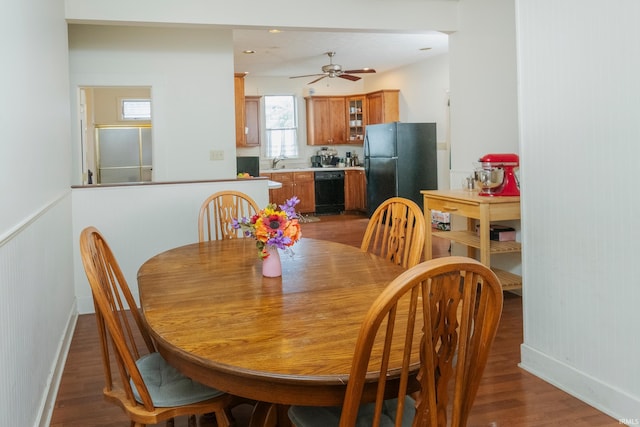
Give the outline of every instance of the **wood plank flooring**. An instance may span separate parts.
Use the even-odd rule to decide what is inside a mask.
[[[519,296],[506,292],[501,323],[469,421],[469,426],[514,427],[559,426],[598,427],[619,426],[618,421],[519,368],[520,348],[522,341],[522,302]],[[94,315],[81,315],[78,320],[52,416],[50,427],[122,427],[130,425],[120,408],[102,399],[103,376]],[[367,223],[367,217],[355,215],[322,216],[320,222],[302,224],[303,237],[320,238],[359,246]],[[247,427],[251,409],[247,404],[234,409],[237,427]],[[434,254],[445,257],[448,253],[448,241],[436,241],[434,245]],[[216,424],[201,418],[200,426],[212,427]],[[186,419],[178,419],[175,426],[186,426]]]

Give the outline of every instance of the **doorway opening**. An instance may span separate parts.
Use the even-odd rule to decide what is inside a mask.
[[[83,184],[101,184],[143,182],[149,182],[153,180],[151,87],[80,87],[80,116]]]

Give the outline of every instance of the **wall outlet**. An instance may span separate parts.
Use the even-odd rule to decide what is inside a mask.
[[[220,160],[224,160],[224,151],[222,150],[210,150],[210,159],[211,161]]]

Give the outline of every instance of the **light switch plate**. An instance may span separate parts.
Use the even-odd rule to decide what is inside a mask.
[[[210,159],[211,161],[220,160],[224,160],[224,151],[222,150],[210,150]]]

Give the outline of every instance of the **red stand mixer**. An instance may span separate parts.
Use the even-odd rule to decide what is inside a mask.
[[[510,154],[489,154],[485,155],[479,159],[480,167],[474,173],[474,178],[479,189],[480,187],[479,196],[520,196],[518,177],[516,176],[516,172],[519,167],[519,159],[518,155],[509,153]]]

